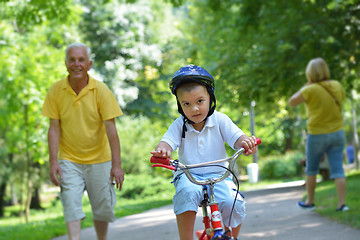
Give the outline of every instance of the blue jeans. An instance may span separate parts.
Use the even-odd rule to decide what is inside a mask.
[[[318,173],[320,161],[325,152],[326,153],[330,168],[330,179],[341,178],[345,178],[343,166],[343,152],[345,144],[345,136],[344,129],[336,132],[327,134],[319,134],[315,135],[309,134],[307,139],[306,146],[306,176],[314,176]]]

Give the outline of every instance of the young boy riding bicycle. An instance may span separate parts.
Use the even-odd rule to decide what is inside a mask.
[[[243,131],[234,124],[228,116],[222,113],[215,111],[216,101],[214,93],[214,79],[204,68],[193,65],[187,65],[179,69],[174,75],[170,83],[171,92],[176,96],[179,113],[182,115],[173,122],[168,129],[155,149],[151,154],[156,157],[169,158],[172,152],[179,148],[178,157],[180,162],[186,165],[193,164],[226,158],[225,141],[229,144],[231,148],[236,149],[243,147],[246,149],[245,155],[249,155],[256,152],[256,138],[246,136]],[[174,172],[174,184],[176,188],[176,192],[173,198],[174,210],[176,216],[180,239],[185,240],[193,239],[194,225],[197,211],[200,203],[203,197],[202,187],[191,183],[185,175],[180,171]],[[236,186],[230,178],[226,180],[215,184],[214,190],[216,201],[218,202],[221,214],[226,228],[232,227],[232,235],[235,239],[239,235],[240,228],[245,216],[245,202],[239,194],[237,198],[230,226],[227,226],[237,190]],[[222,172],[222,168],[216,167],[190,169],[191,173],[200,179],[209,177],[214,174],[218,174]]]

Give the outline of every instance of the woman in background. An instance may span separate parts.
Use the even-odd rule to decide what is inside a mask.
[[[345,144],[345,138],[342,114],[341,105],[345,98],[345,93],[340,83],[334,80],[330,80],[330,73],[326,62],[321,58],[314,58],[307,64],[306,71],[307,83],[289,99],[290,106],[296,106],[304,102],[307,110],[307,124],[308,136],[306,144],[306,188],[308,196],[305,202],[299,200],[298,205],[301,209],[315,210],[315,200],[316,176],[319,170],[319,164],[322,157],[326,152],[330,167],[330,178],[335,180],[338,201],[336,211],[346,211],[350,209],[345,205],[346,185],[346,180],[343,167],[343,152]]]

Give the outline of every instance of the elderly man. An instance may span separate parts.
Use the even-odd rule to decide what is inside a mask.
[[[42,114],[50,119],[50,124],[48,132],[48,138],[50,169],[50,181],[61,188],[60,192],[69,239],[80,239],[81,221],[86,216],[82,210],[82,196],[85,189],[87,191],[92,208],[94,225],[99,240],[106,239],[108,228],[108,223],[115,220],[114,208],[116,201],[116,197],[113,182],[116,184],[116,188],[121,189],[124,179],[124,173],[121,166],[120,145],[114,119],[123,114],[113,94],[105,84],[92,78],[88,73],[92,65],[91,51],[84,43],[72,43],[66,49],[65,63],[68,73],[67,77],[53,84],[47,93],[43,108]]]

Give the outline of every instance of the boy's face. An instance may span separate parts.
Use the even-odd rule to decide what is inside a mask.
[[[187,118],[195,123],[194,126],[195,129],[199,130],[198,127],[200,127],[200,131],[206,122],[202,122],[207,116],[209,111],[210,105],[210,97],[205,86],[199,84],[187,90],[179,89],[177,92],[177,97],[180,104]]]

